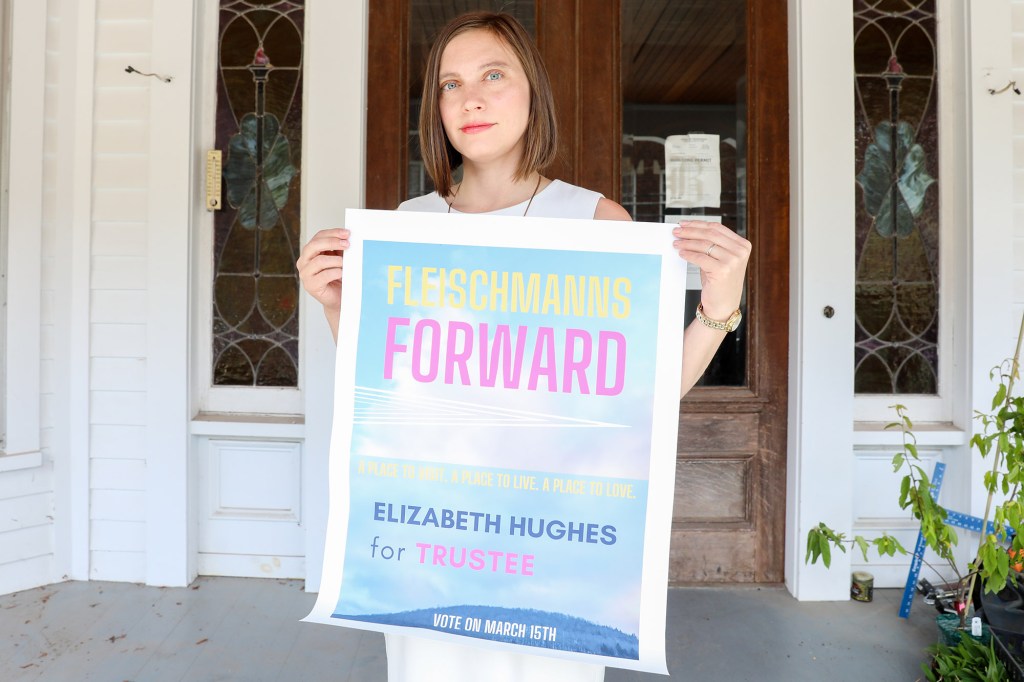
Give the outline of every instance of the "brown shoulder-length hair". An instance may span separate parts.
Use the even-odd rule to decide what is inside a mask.
[[[514,175],[515,180],[525,179],[535,171],[539,172],[554,161],[557,151],[557,126],[553,96],[547,71],[539,52],[526,30],[514,17],[505,13],[474,12],[459,16],[442,29],[432,47],[427,60],[419,124],[419,134],[421,154],[425,167],[441,197],[450,195],[453,184],[453,170],[462,163],[462,155],[453,147],[444,130],[439,109],[439,73],[442,53],[453,38],[467,31],[482,29],[490,31],[509,48],[521,63],[530,86],[530,108],[525,137],[524,153]]]

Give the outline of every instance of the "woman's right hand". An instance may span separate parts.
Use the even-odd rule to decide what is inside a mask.
[[[349,246],[349,230],[342,228],[332,228],[318,231],[302,249],[296,264],[299,276],[305,290],[319,302],[328,314],[340,310],[341,292],[341,282],[343,266],[343,253]]]
[[[341,307],[341,275],[344,259],[344,252],[348,247],[348,230],[343,227],[336,227],[319,230],[303,248],[294,266],[299,270],[299,278],[302,282],[302,288],[326,308],[333,308],[337,309]]]

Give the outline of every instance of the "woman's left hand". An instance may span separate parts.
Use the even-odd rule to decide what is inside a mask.
[[[704,312],[710,319],[725,320],[739,307],[744,285],[747,264],[752,248],[751,243],[720,223],[696,221],[681,221],[673,231],[674,240],[673,245],[683,259],[698,266],[701,271],[702,289],[701,298]]]

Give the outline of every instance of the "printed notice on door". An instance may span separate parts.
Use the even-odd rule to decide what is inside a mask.
[[[666,168],[665,172],[666,194],[665,202],[667,208],[720,207],[721,187],[721,168],[718,135],[699,134],[669,136],[665,142]]]

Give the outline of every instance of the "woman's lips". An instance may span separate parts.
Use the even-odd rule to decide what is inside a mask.
[[[466,134],[473,134],[482,132],[489,129],[496,124],[490,123],[477,123],[473,124],[469,124],[459,129]]]

